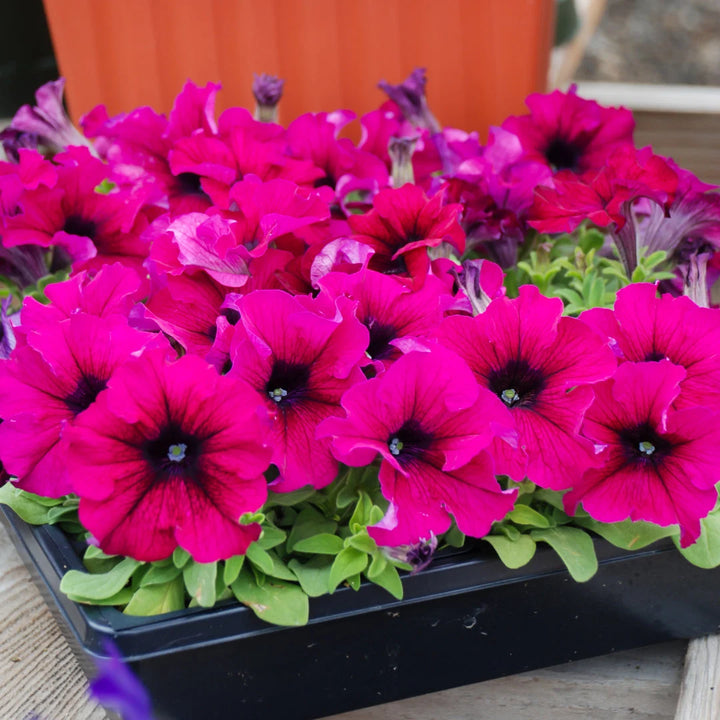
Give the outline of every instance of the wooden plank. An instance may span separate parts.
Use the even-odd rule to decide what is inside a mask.
[[[675,720],[720,720],[720,636],[716,635],[696,639],[689,643]]]
[[[0,717],[4,720],[25,720],[35,717],[51,720],[108,720],[105,711],[87,697],[87,682],[69,647],[11,543],[4,526],[0,525],[0,651]]]

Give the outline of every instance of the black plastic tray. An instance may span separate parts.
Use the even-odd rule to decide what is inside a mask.
[[[246,720],[309,719],[587,657],[673,639],[695,637],[720,631],[720,570],[702,570],[689,564],[667,540],[640,551],[625,552],[598,540],[599,573],[587,583],[573,582],[555,552],[541,547],[528,567],[512,571],[481,549],[438,559],[422,573],[404,578],[405,600],[397,601],[376,586],[364,586],[357,592],[343,587],[333,595],[312,600],[310,624],[300,628],[281,628],[263,623],[247,608],[233,603],[210,610],[193,609],[150,618],[128,617],[113,609],[82,606],[68,600],[57,588],[65,570],[83,567],[68,539],[56,527],[30,527],[4,506],[0,515],[85,669],[93,669],[92,657],[102,656],[103,638],[111,638],[150,692],[159,715],[177,720],[223,720],[236,716]]]

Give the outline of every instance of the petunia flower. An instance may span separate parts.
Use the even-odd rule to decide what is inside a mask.
[[[323,277],[319,282],[321,289],[320,297],[326,295],[333,300],[345,296],[358,301],[356,317],[369,331],[368,360],[376,371],[380,372],[394,362],[402,353],[427,346],[432,330],[440,323],[444,311],[453,301],[442,282],[433,276],[429,276],[421,289],[413,292],[409,287],[395,278],[365,268],[353,274],[334,272]]]
[[[122,318],[106,319],[83,314],[76,314],[61,322],[46,322],[35,332],[28,334],[26,344],[18,345],[10,359],[0,364],[0,416],[5,420],[0,426],[0,457],[7,470],[18,478],[17,487],[48,497],[59,497],[74,491],[66,472],[67,448],[64,433],[95,401],[105,388],[111,375],[131,355],[153,340],[153,336],[130,329]]]
[[[401,357],[384,373],[347,391],[341,402],[348,417],[327,419],[319,428],[319,436],[332,438],[333,453],[346,465],[366,466],[380,456],[379,478],[383,494],[391,504],[381,523],[367,529],[379,545],[396,546],[431,542],[432,538],[448,530],[453,516],[461,532],[477,537],[485,536],[493,522],[501,519],[513,506],[517,491],[503,491],[495,478],[492,457],[485,451],[495,436],[511,437],[509,412],[493,394],[479,387],[468,367],[453,353],[439,347],[430,352],[411,352]]]
[[[668,360],[684,369],[686,374],[680,382],[680,392],[673,400],[674,407],[681,408],[700,406],[720,409],[720,319],[716,310],[698,307],[689,297],[674,297],[668,294],[658,297],[657,288],[650,283],[635,283],[621,289],[617,294],[614,309],[594,308],[581,314],[581,320],[610,337],[619,358],[624,361],[639,362]]]
[[[534,93],[525,100],[530,111],[528,115],[508,117],[502,124],[502,128],[517,135],[529,159],[544,162],[554,170],[568,170],[579,173],[600,169],[608,156],[615,148],[633,145],[634,120],[631,112],[624,108],[608,108],[600,106],[597,102],[578,97],[575,85],[566,92],[556,90],[548,94]]]
[[[342,297],[330,315],[325,313],[327,307],[324,302],[305,297],[295,297],[278,290],[258,290],[244,296],[237,304],[240,318],[231,350],[232,367],[227,375],[245,379],[262,397],[273,420],[269,436],[273,452],[272,460],[280,474],[272,486],[275,491],[286,492],[308,485],[323,487],[336,478],[338,466],[330,452],[328,440],[316,440],[317,425],[328,416],[341,414],[340,399],[348,388],[365,378],[360,368],[368,342],[368,333],[353,315],[354,303]]]
[[[447,317],[438,329],[439,340],[465,360],[482,387],[493,392],[508,408],[515,422],[519,438],[517,449],[496,441],[492,448],[498,471],[519,481],[526,477],[540,486],[558,490],[569,487],[595,459],[592,445],[578,434],[582,419],[593,398],[591,385],[610,376],[617,364],[606,339],[576,319],[562,316],[562,302],[557,298],[544,298],[535,286],[522,286],[518,298],[512,300],[502,297],[495,298],[482,313],[473,318],[457,315]]]
[[[106,553],[127,555],[143,561],[160,560],[170,555],[180,545],[199,562],[211,562],[244,553],[250,543],[260,536],[258,523],[241,524],[242,515],[257,512],[267,497],[267,485],[263,475],[271,453],[265,445],[266,415],[262,399],[245,382],[220,375],[202,359],[188,355],[169,363],[163,350],[147,351],[118,369],[108,384],[108,389],[69,431],[68,474],[80,499],[79,518]]]
[[[587,471],[581,481],[564,496],[565,509],[572,514],[580,503],[591,516],[603,522],[616,522],[626,519],[647,521],[662,526],[678,524],[681,532],[680,545],[686,547],[696,541],[701,531],[700,522],[715,506],[717,499],[715,485],[720,479],[720,427],[715,413],[701,406],[676,411],[673,406],[685,374],[684,369],[666,360],[659,362],[622,363],[612,378],[595,386],[595,401],[587,412],[582,433],[593,442],[598,450],[598,466]]]
[[[431,198],[427,197],[421,188],[409,184],[400,188],[381,191],[373,200],[373,210],[366,214],[350,216],[349,221],[353,233],[352,238],[368,245],[375,251],[370,260],[369,267],[380,272],[411,276],[416,287],[421,287],[430,266],[428,250],[446,242],[459,253],[463,252],[465,245],[465,236],[458,219],[462,208],[459,204],[443,205],[443,193],[438,193]]]

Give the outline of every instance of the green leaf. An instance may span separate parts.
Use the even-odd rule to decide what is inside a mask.
[[[501,535],[489,535],[484,537],[483,540],[491,544],[497,553],[500,559],[508,568],[515,569],[524,566],[533,558],[536,548],[536,543],[528,534],[519,534],[514,540]]]
[[[328,591],[332,593],[340,583],[352,576],[365,570],[368,564],[368,558],[367,554],[352,547],[348,547],[341,550],[338,554],[333,563],[329,579]]]
[[[124,610],[125,614],[137,616],[150,616],[185,609],[185,586],[182,576],[178,575],[176,579],[163,584],[142,587],[136,591]]]
[[[271,574],[274,566],[273,560],[266,551],[255,542],[252,542],[249,546],[246,552],[246,556],[249,561],[264,573]]]
[[[574,527],[563,526],[553,528],[532,530],[530,534],[535,541],[543,541],[551,546],[564,562],[571,576],[578,582],[583,582],[588,580],[597,572],[598,564],[592,539],[584,530]]]
[[[190,596],[197,601],[197,604],[203,607],[213,607],[216,601],[216,588],[217,566],[217,562],[205,563],[201,563],[193,561],[187,564],[183,569],[183,577],[185,586]]]
[[[191,556],[187,551],[180,547],[178,547],[173,551],[172,558],[173,563],[177,568],[181,569],[191,560]]]
[[[88,600],[99,600],[111,597],[119,592],[127,583],[140,564],[139,561],[126,557],[108,572],[94,575],[76,570],[69,570],[61,580],[60,589],[63,593]]]
[[[615,546],[629,550],[642,548],[662,538],[677,534],[677,526],[663,527],[640,521],[634,522],[627,520],[615,523],[601,523],[589,517],[575,517],[573,522],[585,529],[593,531]]]
[[[116,607],[126,605],[133,596],[135,590],[130,587],[122,588],[118,593],[107,598],[89,600],[81,596],[77,596],[68,593],[67,596],[72,601],[84,604],[89,604],[97,606],[103,606]]]
[[[287,537],[287,533],[281,529],[271,525],[265,525],[262,529],[262,533],[260,537],[257,541],[257,545],[266,550],[268,550],[281,544]]]
[[[272,563],[272,569],[267,574],[274,578],[293,581],[297,580],[296,576],[288,567],[283,560],[280,559],[274,550],[268,551],[268,556]]]
[[[309,485],[297,490],[285,493],[277,493],[270,491],[268,493],[268,498],[262,509],[268,509],[275,506],[279,506],[283,507],[296,505],[310,498],[317,492],[313,486]]]
[[[49,512],[53,507],[39,501],[38,496],[28,493],[17,488],[10,483],[7,483],[0,488],[0,503],[8,506],[24,521],[32,525],[37,525],[48,524],[48,520]],[[62,501],[58,499],[53,505],[57,505]]]
[[[387,564],[384,570],[378,574],[376,574],[371,577],[369,571],[367,574],[368,579],[375,584],[381,586],[397,599],[400,600],[403,596],[403,588],[401,579],[396,568],[390,564]]]
[[[286,626],[298,626],[307,624],[309,614],[309,604],[307,595],[300,586],[270,579],[261,587],[256,584],[253,576],[247,568],[243,568],[238,578],[231,586],[237,600],[247,606],[260,618],[269,623]]]
[[[107,178],[106,178],[94,188],[95,192],[102,194],[108,194],[118,186],[116,184]]]
[[[223,578],[225,585],[231,585],[237,578],[243,566],[245,558],[245,555],[236,555],[226,560],[224,565],[223,574]]]
[[[373,505],[372,501],[368,494],[363,491],[359,491],[359,498],[352,515],[348,523],[348,525],[353,533],[366,526],[371,523],[371,516]]]
[[[701,535],[695,543],[685,548],[681,548],[678,537],[673,538],[676,545],[685,558],[696,566],[709,569],[720,565],[720,509],[715,509],[705,518],[701,520]]]
[[[307,595],[311,597],[318,597],[327,594],[332,563],[330,558],[322,556],[317,556],[304,563],[301,562],[297,559],[292,559],[288,564],[289,569],[295,574],[302,588]]]
[[[293,551],[318,554],[331,555],[336,555],[342,551],[344,546],[342,538],[328,533],[321,533],[311,537],[309,537],[294,544]]]
[[[321,534],[333,534],[337,528],[337,523],[321,514],[319,511],[312,507],[306,507],[299,513],[287,539],[286,545],[288,552],[294,552],[296,543],[307,538]]]
[[[164,584],[173,580],[183,572],[172,564],[162,566],[153,564],[140,582],[140,587],[144,587],[159,584]]]
[[[525,504],[517,504],[513,510],[508,513],[507,518],[520,525],[527,525],[539,528],[546,528],[550,527],[550,522],[545,516]]]
[[[374,553],[369,567],[366,572],[367,577],[372,580],[383,572],[389,563],[387,556],[383,552],[379,551]]]
[[[363,528],[363,531],[357,534],[347,537],[344,542],[346,547],[352,547],[368,554],[372,554],[378,551],[378,547],[374,540],[367,534],[367,530]]]

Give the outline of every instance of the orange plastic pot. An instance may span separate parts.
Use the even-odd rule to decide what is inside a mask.
[[[482,132],[511,114],[524,112],[524,98],[531,92],[545,89],[554,25],[555,0],[203,0],[43,0],[60,72],[66,77],[68,106],[75,119],[102,102],[112,115],[146,104],[166,113],[187,78],[199,84],[218,80],[224,87],[217,100],[220,108],[236,105],[254,107],[250,89],[253,73],[267,72],[286,79],[279,121],[286,123],[302,112],[349,108],[360,114],[376,108],[385,98],[375,85],[381,79],[398,84],[417,66],[427,68],[429,105],[442,124]]]

